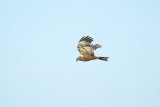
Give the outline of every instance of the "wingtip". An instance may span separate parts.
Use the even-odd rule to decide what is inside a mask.
[[[89,36],[84,36],[80,39],[79,43],[81,41],[92,42],[93,40],[93,38],[88,35]]]

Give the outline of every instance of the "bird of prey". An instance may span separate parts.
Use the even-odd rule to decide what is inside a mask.
[[[101,48],[101,45],[97,44],[93,45],[91,43],[93,40],[94,39],[88,36],[85,37],[85,36],[81,38],[77,46],[77,48],[79,52],[81,55],[82,56],[77,57],[76,61],[88,61],[92,60],[97,59],[105,61],[109,61],[108,60],[109,57],[99,57],[94,55],[94,50],[98,49],[96,48]]]

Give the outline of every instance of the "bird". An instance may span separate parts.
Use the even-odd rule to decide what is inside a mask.
[[[93,38],[89,36],[83,36],[78,43],[77,48],[77,49],[81,55],[82,56],[77,57],[76,62],[79,61],[88,61],[97,59],[105,61],[108,61],[109,57],[99,57],[94,55],[94,51],[97,49],[103,47],[101,45],[97,44],[94,45],[90,43],[93,41]]]

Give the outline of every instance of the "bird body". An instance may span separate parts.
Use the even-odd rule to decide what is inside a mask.
[[[101,45],[97,44],[93,45],[91,45],[91,43],[93,40],[94,39],[88,36],[85,37],[82,37],[79,42],[77,46],[78,51],[80,52],[81,56],[77,57],[77,61],[88,61],[96,59],[99,59],[104,61],[108,61],[108,58],[110,57],[98,57],[94,55],[94,50],[98,49],[96,48],[101,48]]]
[[[108,58],[110,57],[100,57],[87,55],[82,55],[84,56],[80,56],[79,59],[81,61],[88,61],[96,59],[105,60],[103,61],[108,61]]]

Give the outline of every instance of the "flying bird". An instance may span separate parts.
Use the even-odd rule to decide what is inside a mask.
[[[101,45],[97,44],[93,45],[91,43],[93,40],[94,39],[88,36],[84,37],[86,36],[82,37],[78,43],[77,48],[79,52],[81,55],[82,56],[77,57],[76,61],[88,61],[92,60],[97,59],[105,61],[109,61],[108,60],[109,57],[99,57],[94,55],[94,50],[99,49],[97,48],[101,48]]]

